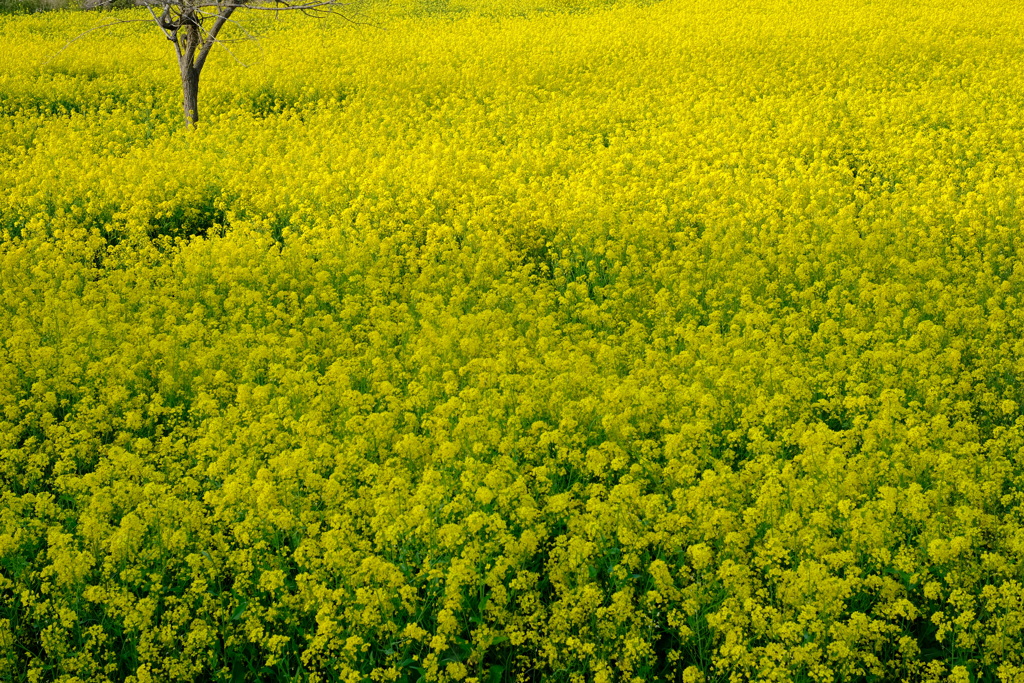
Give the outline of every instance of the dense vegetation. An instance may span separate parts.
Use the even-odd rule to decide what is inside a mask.
[[[1023,10],[1004,1],[784,0],[672,1],[644,6],[472,7],[441,3],[368,10],[369,26],[249,16],[257,41],[225,45],[203,77],[203,124],[183,131],[171,48],[150,24],[124,24],[65,43],[105,17],[67,12],[0,19],[0,680],[633,681],[1019,681],[1024,679],[1024,390],[1024,233]]]

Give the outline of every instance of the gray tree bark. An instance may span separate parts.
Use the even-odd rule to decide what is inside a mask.
[[[186,125],[190,127],[199,121],[198,97],[200,72],[191,64],[186,63],[184,60],[180,63],[181,81],[183,94],[183,100],[184,114]]]

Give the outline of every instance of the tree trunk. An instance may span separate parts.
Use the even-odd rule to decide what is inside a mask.
[[[184,115],[187,128],[192,126],[199,121],[198,104],[198,96],[200,71],[191,63],[191,59],[184,58],[179,60],[183,95]]]

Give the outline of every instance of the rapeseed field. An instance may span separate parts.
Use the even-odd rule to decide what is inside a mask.
[[[147,19],[144,10],[0,16],[0,681],[439,681],[450,682],[1024,681],[1024,196],[1024,5],[1008,0],[672,0],[644,3],[416,1],[356,7],[358,24],[292,15],[241,17],[202,75],[199,125],[185,129],[171,46],[151,23],[123,23],[81,35],[104,22]]]

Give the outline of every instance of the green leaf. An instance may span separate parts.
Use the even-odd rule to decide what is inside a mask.
[[[238,621],[247,608],[248,602],[245,598],[240,603],[235,609],[232,613],[230,619],[232,621]]]

